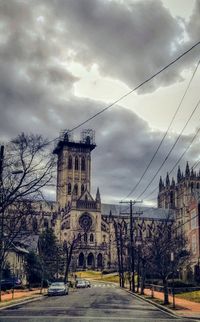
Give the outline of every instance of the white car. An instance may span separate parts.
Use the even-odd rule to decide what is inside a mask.
[[[76,283],[76,288],[86,288],[86,284],[84,280],[77,280]]]
[[[86,287],[89,288],[91,287],[91,285],[90,281],[86,280],[85,281]]]
[[[68,285],[63,282],[56,282],[52,283],[48,289],[48,296],[55,295],[68,295],[69,291],[69,289]]]

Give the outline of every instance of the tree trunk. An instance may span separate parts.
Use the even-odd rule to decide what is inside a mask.
[[[167,281],[166,278],[163,278],[163,285],[164,289],[163,287],[164,295],[164,305],[165,305],[169,304],[168,289]]]
[[[2,277],[3,273],[2,275],[3,271],[3,266],[1,262],[0,267],[0,303],[2,299],[2,295],[1,297],[2,293],[2,281],[1,283],[2,279]]]
[[[141,275],[141,292],[140,290],[141,295],[144,295],[145,284],[146,274],[146,269],[144,260],[142,260]]]

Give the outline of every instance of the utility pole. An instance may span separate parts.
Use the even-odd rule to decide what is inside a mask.
[[[131,265],[131,290],[134,294],[135,290],[135,255],[134,244],[133,227],[133,205],[135,205],[137,203],[142,203],[142,201],[131,200],[129,201],[121,201],[120,203],[126,204],[129,203],[130,207],[130,247]]]

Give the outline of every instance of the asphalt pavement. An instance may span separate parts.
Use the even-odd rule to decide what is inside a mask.
[[[0,311],[0,321],[5,322],[13,321],[14,322],[53,322],[64,321],[81,322],[79,321],[107,322],[111,321],[116,322],[120,321],[121,322],[133,321],[138,322],[152,322],[156,321],[161,322],[175,321],[184,322],[194,322],[194,319],[187,319],[177,318],[166,312],[160,310],[156,307],[139,299],[123,290],[111,284],[101,283],[93,283],[91,288],[85,289],[77,289],[69,293],[69,295],[63,296],[44,297],[36,301],[25,304],[5,309]]]

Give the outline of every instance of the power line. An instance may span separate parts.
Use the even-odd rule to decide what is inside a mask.
[[[131,90],[125,94],[123,95],[112,103],[107,106],[84,121],[75,126],[71,129],[70,130],[66,130],[66,133],[69,133],[77,129],[87,123],[101,114],[128,96],[135,91],[140,88],[144,85],[149,82],[154,78],[160,74],[165,70],[175,63],[200,44],[200,41],[199,41],[196,43],[183,53],[173,60],[168,64],[162,68],[157,72],[148,78]],[[59,139],[59,137],[53,139],[48,142],[49,144]]]
[[[200,128],[198,128],[197,132],[195,134],[192,138],[189,144],[185,150],[181,155],[171,170],[170,169],[169,175],[171,174],[178,164],[179,164],[183,157],[187,152],[189,150],[193,143],[200,131]],[[157,187],[152,191],[151,192],[151,193],[146,196],[145,199],[152,195],[157,189]],[[195,167],[199,164],[200,160],[199,160],[197,164],[196,162],[196,165],[191,168],[197,168]]]
[[[157,175],[164,165],[168,159],[171,154],[171,153],[179,140],[183,132],[187,126],[189,122],[194,114],[196,110],[199,106],[200,102],[200,98],[198,101],[198,102],[190,115],[186,123],[182,129],[180,133],[172,146],[164,160],[161,165],[156,172],[153,177],[150,181],[149,183],[139,196],[136,198],[138,199],[142,198],[141,197],[146,191],[155,179]]]
[[[199,60],[191,77],[185,91],[177,108],[167,129],[159,144],[150,161],[146,167],[146,168],[143,173],[136,185],[135,185],[129,193],[124,199],[128,198],[136,189],[142,180],[146,173],[150,167],[150,166],[155,158],[165,138],[166,137],[177,114],[188,91],[192,81],[195,75],[200,63],[200,60]]]

